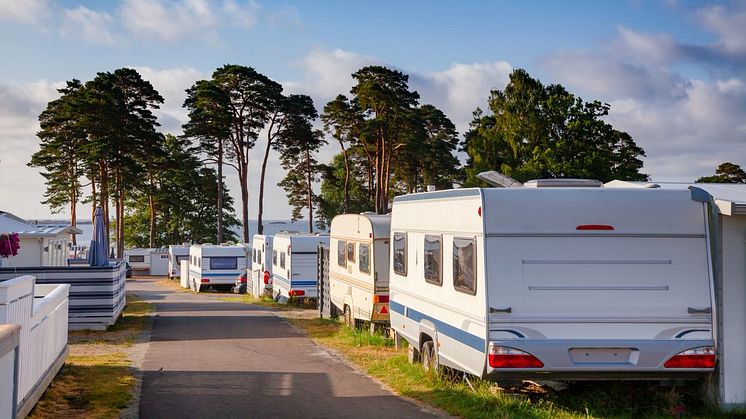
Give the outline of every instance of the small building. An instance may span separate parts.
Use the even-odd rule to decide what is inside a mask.
[[[7,212],[0,211],[0,232],[18,233],[20,241],[20,248],[17,255],[11,261],[0,259],[0,266],[30,267],[41,266],[66,266],[70,254],[71,240],[71,234],[83,234],[81,230],[69,224],[30,224],[18,217]]]
[[[153,276],[165,276],[169,275],[169,249],[166,247],[163,247],[154,249],[150,252],[150,270],[149,274]]]

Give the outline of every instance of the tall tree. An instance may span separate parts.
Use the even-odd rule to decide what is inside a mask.
[[[291,95],[287,97],[278,94],[274,99],[269,118],[267,130],[266,145],[261,169],[259,189],[259,196],[257,222],[257,226],[258,234],[263,234],[263,224],[264,192],[266,169],[269,156],[271,149],[277,148],[275,141],[283,136],[291,123],[297,119],[304,119],[315,118],[316,112],[312,99],[306,95]]]
[[[217,214],[223,214],[225,190],[223,176],[223,167],[226,162],[225,152],[231,131],[232,119],[229,96],[215,81],[200,80],[187,90],[187,98],[184,105],[189,111],[189,121],[183,126],[184,136],[194,139],[197,145],[196,150],[206,156],[206,161],[215,164],[217,168],[216,183],[217,192],[210,195],[216,198]],[[225,229],[222,223],[223,216],[217,216],[216,221],[216,243],[223,243]]]
[[[80,122],[80,97],[84,85],[78,80],[67,81],[66,87],[57,90],[63,95],[58,99],[51,101],[39,117],[41,130],[36,134],[41,141],[40,150],[33,155],[28,165],[32,167],[39,167],[43,168],[42,174],[45,178],[47,187],[44,203],[48,205],[53,212],[58,212],[68,206],[70,211],[70,222],[72,226],[77,226],[77,204],[82,194],[81,190],[82,186],[80,180],[84,173],[84,157],[82,153],[82,147],[86,140],[86,134]],[[72,241],[76,244],[76,235],[72,235]]]
[[[338,95],[335,99],[328,103],[324,108],[321,118],[324,124],[325,131],[330,134],[339,143],[344,164],[343,203],[342,213],[348,213],[351,207],[349,190],[350,186],[352,170],[348,153],[348,147],[358,144],[363,120],[361,111],[355,107],[355,103],[350,102],[346,96],[342,95]]]
[[[228,155],[233,161],[238,172],[240,191],[242,204],[241,215],[243,226],[243,242],[249,242],[249,220],[248,216],[249,200],[248,178],[249,168],[249,153],[254,146],[260,132],[265,126],[274,107],[280,100],[278,99],[282,92],[282,86],[250,67],[235,65],[226,65],[213,72],[212,80],[229,98],[228,107],[231,115]]]
[[[330,225],[332,219],[337,215],[347,213],[358,213],[374,210],[367,188],[367,182],[365,170],[365,157],[359,155],[356,149],[351,149],[346,157],[342,152],[334,156],[331,163],[322,167],[322,179],[319,198],[318,215],[319,222],[326,226]]]
[[[602,119],[608,114],[610,106],[597,101],[586,102],[572,94],[560,85],[545,86],[539,81],[532,78],[524,70],[518,69],[510,75],[510,81],[504,90],[493,90],[489,100],[491,114],[484,115],[480,108],[476,110],[469,130],[465,135],[463,149],[468,155],[466,169],[466,185],[478,185],[482,183],[475,176],[485,170],[496,170],[521,181],[537,178],[570,177],[594,178],[604,181],[616,179],[629,180],[645,180],[648,176],[640,172],[644,152],[627,133],[616,130]]]
[[[702,177],[696,180],[697,183],[746,183],[746,172],[739,165],[729,162],[725,162],[720,164],[717,168],[714,176],[708,176]]]
[[[283,166],[288,172],[285,178],[278,184],[286,190],[292,210],[292,217],[293,221],[301,218],[301,212],[304,207],[308,210],[307,217],[309,228],[309,232],[313,232],[314,224],[314,210],[318,205],[318,198],[313,189],[314,184],[319,180],[323,168],[319,164],[314,155],[322,145],[327,144],[321,132],[313,129],[311,123],[317,116],[314,110],[313,114],[298,116],[292,119],[277,145],[280,152]]]

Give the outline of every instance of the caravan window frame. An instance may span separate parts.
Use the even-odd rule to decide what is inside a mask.
[[[406,232],[395,232],[393,235],[393,240],[391,248],[392,257],[393,259],[392,263],[394,272],[399,275],[406,277],[407,275],[407,242],[408,240]],[[400,250],[401,258],[403,259],[400,264],[402,267],[402,269],[398,269],[397,265],[398,255],[397,244],[397,240],[400,240],[403,239],[403,246]]]
[[[442,286],[443,280],[443,242],[442,235],[436,235],[426,234],[423,239],[423,275],[426,282],[435,285]],[[437,243],[437,258],[436,262],[437,268],[437,272],[434,272],[435,276],[428,276],[428,254],[433,253],[428,251],[428,243]]]
[[[361,243],[357,246],[359,247],[358,252],[359,255],[358,260],[358,267],[360,272],[368,274],[370,273],[370,258],[371,250],[370,252],[371,244],[366,244]],[[362,256],[365,252],[365,258]],[[362,263],[365,259],[365,265]],[[363,252],[363,248],[367,249]]]
[[[218,257],[214,256],[210,258],[209,270],[234,270],[238,269],[238,257],[232,256]],[[215,262],[226,262],[231,261],[233,263],[226,267]]]
[[[280,252],[280,268],[285,269],[286,265],[286,253],[284,252]]]
[[[452,255],[453,271],[452,280],[454,288],[456,291],[471,295],[476,295],[477,291],[477,271],[477,260],[476,239],[473,237],[453,237]],[[471,271],[472,275],[471,280],[471,288],[465,279],[463,282],[458,279],[458,274],[461,273],[460,264],[457,258],[457,250],[468,246],[472,246],[471,263],[472,267]],[[464,246],[458,246],[456,242],[468,242],[468,244]]]
[[[347,246],[347,242],[344,240],[337,240],[337,262],[338,266],[345,267],[347,266],[347,258],[346,254]]]
[[[128,257],[128,261],[132,263],[145,263],[145,255],[129,255]]]

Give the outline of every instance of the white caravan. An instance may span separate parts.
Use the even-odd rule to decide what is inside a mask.
[[[149,256],[150,258],[150,270],[149,274],[152,276],[165,276],[169,275],[169,253],[167,248],[162,247],[160,248],[152,249]]]
[[[134,248],[124,250],[124,255],[131,268],[134,275],[149,275],[150,271],[150,252],[155,249],[146,248]]]
[[[696,190],[537,187],[520,188],[463,189],[399,196],[394,199],[391,224],[392,255],[390,285],[391,325],[398,335],[406,339],[427,366],[446,365],[487,379],[647,379],[698,378],[710,373],[716,364],[713,310],[714,292],[710,250],[709,205]]]
[[[272,292],[272,250],[273,236],[269,235],[253,235],[252,250],[252,258],[251,271],[248,276],[249,282],[247,285],[247,291],[256,297],[261,297],[267,291]]]
[[[306,234],[279,233],[273,237],[272,277],[273,297],[279,301],[287,301],[289,297],[317,298],[317,261],[318,244],[329,244],[329,237],[325,236]]]
[[[375,329],[375,324],[389,324],[389,264],[390,216],[365,213],[360,215],[354,214],[345,214],[334,217],[331,224],[330,237],[329,277],[331,301],[337,312],[344,314],[345,322],[349,327],[360,321],[370,322]]]
[[[169,245],[168,252],[169,261],[168,262],[168,266],[169,278],[175,278],[180,276],[180,262],[183,260],[189,260],[190,244],[186,243],[182,245]]]
[[[191,245],[189,259],[189,286],[194,291],[199,292],[202,287],[213,286],[222,286],[226,287],[233,286],[237,278],[244,274],[246,269],[249,249],[243,244],[232,245],[224,244],[218,245],[205,244],[201,245]]]

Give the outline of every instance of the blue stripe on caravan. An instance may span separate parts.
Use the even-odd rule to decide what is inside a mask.
[[[297,281],[299,280],[293,280],[292,283],[292,285],[305,286],[314,286],[318,283],[314,280],[303,280]]]
[[[456,327],[401,304],[394,301],[389,301],[389,308],[393,311],[405,316],[414,321],[419,322],[424,319],[431,321],[436,326],[438,333],[446,336],[472,348],[480,352],[485,352],[485,340],[475,335]]]

